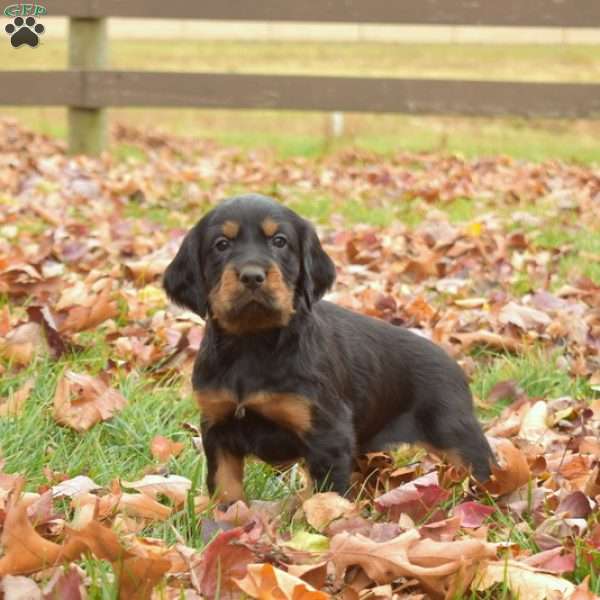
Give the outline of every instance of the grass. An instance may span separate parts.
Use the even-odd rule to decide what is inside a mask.
[[[133,40],[113,39],[109,47],[109,66],[114,69],[200,71],[238,73],[270,73],[336,75],[356,75],[417,78],[427,77],[514,80],[591,82],[600,80],[600,45],[482,44],[428,44],[424,43],[398,44],[371,42],[224,41],[166,40]],[[7,44],[0,48],[0,62],[7,69],[61,69],[66,67],[68,51],[66,40],[43,40],[34,53],[25,48],[19,50],[19,60],[15,60],[15,50]]]
[[[172,109],[112,109],[108,111],[110,122],[118,121],[145,127],[156,127],[182,134],[211,138],[249,150],[263,147],[272,149],[283,156],[321,156],[338,148],[357,147],[384,153],[439,150],[473,156],[501,154],[532,160],[558,158],[590,164],[600,162],[600,122],[592,120],[558,120],[503,118],[476,118],[393,115],[349,114],[345,115],[345,134],[333,140],[329,133],[329,115],[315,112]],[[124,41],[115,39],[111,44],[110,66],[119,69],[238,72],[243,73],[302,73],[402,77],[420,77],[594,82],[600,80],[600,46],[483,45],[277,42]],[[64,69],[67,61],[66,41],[48,40],[33,52],[22,48],[17,61],[10,45],[0,46],[0,58],[5,69]],[[66,138],[66,110],[57,108],[2,108],[2,114],[15,116],[34,129]],[[129,154],[117,146],[115,153]]]
[[[473,379],[471,386],[474,394],[483,399],[487,397],[494,386],[501,381],[512,380],[517,381],[522,389],[531,397],[552,398],[563,396],[572,396],[577,398],[589,396],[591,391],[585,379],[574,379],[564,370],[558,367],[557,361],[561,354],[557,351],[550,355],[543,350],[534,348],[526,354],[516,356],[483,352],[476,356],[479,367]],[[494,413],[498,412],[503,406],[495,407]]]

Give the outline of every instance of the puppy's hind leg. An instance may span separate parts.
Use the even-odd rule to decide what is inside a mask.
[[[361,442],[359,448],[359,454],[364,454],[372,452],[384,451],[404,443],[409,444],[414,444],[421,441],[416,422],[412,413],[408,413],[399,416],[393,419],[379,432],[369,439]]]
[[[471,468],[476,479],[482,482],[488,480],[491,474],[491,465],[495,460],[494,456],[487,440],[484,435],[480,425],[474,415],[459,411],[457,415],[450,411],[437,413],[432,410],[420,415],[418,419],[422,435],[420,441],[441,453],[452,457],[457,456],[464,465]]]

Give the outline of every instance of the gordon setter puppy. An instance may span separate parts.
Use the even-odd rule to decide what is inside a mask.
[[[273,465],[305,459],[315,484],[344,494],[349,488],[353,457],[359,453],[384,449],[401,442],[418,443],[452,454],[472,469],[477,480],[489,479],[492,452],[473,413],[472,398],[463,371],[440,347],[407,330],[351,311],[320,299],[335,281],[335,266],[322,248],[313,226],[294,212],[265,196],[247,195],[229,198],[205,215],[189,232],[165,274],[164,285],[169,298],[207,319],[205,334],[194,366],[192,383],[201,412],[208,489],[224,503],[242,498],[244,457],[251,454]]]

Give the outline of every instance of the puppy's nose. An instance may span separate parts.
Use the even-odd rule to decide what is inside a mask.
[[[258,266],[253,265],[249,265],[242,268],[240,275],[240,281],[248,288],[254,290],[261,286],[265,280],[266,275],[264,269]]]

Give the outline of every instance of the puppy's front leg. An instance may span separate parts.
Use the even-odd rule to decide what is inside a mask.
[[[351,426],[330,425],[312,433],[310,440],[307,440],[309,449],[306,458],[311,476],[314,482],[316,493],[330,489],[341,495],[345,495],[349,491],[355,443],[351,431]]]
[[[209,429],[203,437],[204,449],[207,462],[207,486],[210,494],[221,502],[228,504],[244,498],[243,484],[244,464],[244,457],[232,452],[220,444],[218,436]]]

